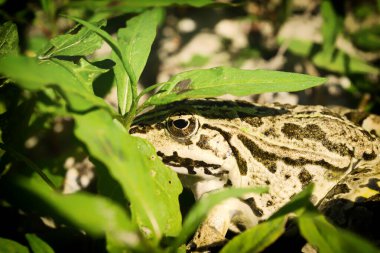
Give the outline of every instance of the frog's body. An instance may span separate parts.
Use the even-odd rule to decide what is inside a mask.
[[[380,140],[375,136],[377,130],[363,116],[360,123],[368,126],[366,131],[343,115],[336,113],[340,110],[331,110],[321,106],[260,105],[239,101],[235,102],[208,99],[182,101],[159,107],[137,118],[135,126],[131,130],[132,134],[148,139],[155,147],[163,162],[178,172],[181,182],[193,191],[197,200],[205,193],[225,187],[269,186],[269,193],[258,195],[248,195],[243,198],[228,200],[214,209],[198,231],[194,241],[198,247],[214,243],[223,239],[228,228],[236,231],[253,226],[262,220],[266,219],[310,183],[316,184],[312,202],[328,208],[332,200],[343,198],[353,202],[359,199],[379,199],[380,163]]]

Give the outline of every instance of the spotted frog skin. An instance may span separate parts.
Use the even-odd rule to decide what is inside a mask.
[[[237,232],[253,226],[266,219],[299,192],[312,182],[316,185],[311,201],[327,214],[339,216],[339,210],[350,203],[374,201],[380,200],[380,190],[379,186],[380,176],[380,141],[377,137],[380,133],[380,117],[340,108],[328,108],[320,106],[296,106],[275,104],[269,105],[261,105],[240,101],[228,101],[213,99],[181,101],[158,107],[138,117],[130,131],[131,134],[147,139],[154,145],[163,162],[177,172],[184,186],[190,188],[197,199],[210,192],[226,187],[244,187],[267,186],[270,192],[259,195],[249,194],[241,198],[229,199],[213,209],[196,233],[192,243],[198,248],[223,242],[228,229]],[[348,223],[345,217],[337,217],[338,222]],[[338,212],[333,206],[339,206]]]

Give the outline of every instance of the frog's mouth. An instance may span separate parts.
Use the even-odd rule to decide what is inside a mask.
[[[173,169],[176,173],[181,174],[188,175],[192,175],[200,177],[215,177],[220,175],[222,170],[222,165],[214,163],[208,163],[202,160],[197,160],[185,157],[178,156],[178,152],[174,151],[171,155],[167,155],[160,151],[158,151],[157,154],[165,164]]]

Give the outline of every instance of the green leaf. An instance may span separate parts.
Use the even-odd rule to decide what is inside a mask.
[[[84,87],[92,94],[93,94],[93,89],[92,85],[94,81],[99,75],[108,71],[108,69],[105,69],[99,68],[94,65],[83,58],[81,58],[79,62],[79,64],[75,64],[69,61],[58,60],[56,59],[52,59],[53,62],[61,66],[71,73],[80,84]]]
[[[132,217],[137,223],[146,236],[158,239],[163,235],[174,236],[179,232],[181,225],[181,216],[179,208],[178,196],[183,189],[175,172],[166,167],[157,156],[153,147],[144,140],[139,138],[130,136],[120,124],[118,121],[113,121],[110,116],[106,112],[98,110],[84,115],[74,115],[76,121],[75,134],[86,145],[91,156],[105,165],[113,179],[119,183],[125,195],[129,200],[131,204]],[[97,126],[93,128],[89,132],[89,126]]]
[[[0,238],[0,252],[5,253],[29,253],[29,252],[28,248],[22,245],[17,242],[8,239],[2,238]]]
[[[182,229],[172,246],[173,248],[177,248],[182,244],[186,242],[187,238],[191,236],[199,225],[204,219],[209,211],[215,206],[227,198],[238,197],[248,193],[256,193],[258,194],[267,192],[267,188],[229,188],[213,193],[201,198],[192,208],[189,212],[184,221]]]
[[[352,42],[358,47],[365,50],[372,51],[380,50],[380,25],[379,25],[368,28],[359,30],[350,36]]]
[[[14,55],[18,54],[18,49],[19,51],[18,45],[19,41],[17,29],[16,25],[9,21],[0,26],[0,57],[2,57],[6,55]]]
[[[305,189],[291,198],[291,200],[282,207],[271,216],[270,219],[274,219],[288,214],[296,212],[298,214],[302,213],[304,209],[305,208],[309,207],[311,204],[310,200],[314,186],[313,184],[309,184]]]
[[[54,250],[45,242],[36,235],[34,234],[28,234],[28,232],[25,236],[28,241],[31,248],[34,253],[54,253]]]
[[[323,42],[323,51],[326,53],[332,54],[333,50],[335,47],[335,42],[338,35],[341,29],[341,22],[335,11],[331,1],[329,0],[323,0],[321,6],[321,12],[323,20],[322,28]]]
[[[85,193],[77,193],[66,195],[61,194],[52,190],[42,183],[40,179],[35,177],[33,178],[18,178],[16,181],[18,187],[32,193],[54,210],[55,211],[48,214],[59,218],[63,218],[75,225],[79,228],[84,230],[88,233],[95,236],[100,236],[106,233],[111,233],[115,239],[122,243],[131,245],[137,243],[130,241],[128,235],[133,238],[135,238],[135,228],[132,223],[126,215],[125,211],[118,205],[106,198]]]
[[[131,81],[128,75],[123,66],[123,62],[117,57],[115,53],[112,53],[112,60],[116,63],[113,69],[114,70],[116,87],[117,87],[117,92],[118,106],[119,112],[122,116],[129,111],[131,106],[133,97],[132,96],[132,86]]]
[[[193,70],[175,75],[168,82],[161,84],[163,85],[159,91],[147,100],[144,106],[164,104],[188,98],[200,98],[220,96],[225,94],[229,94],[237,96],[243,96],[251,94],[257,94],[267,92],[296,91],[306,89],[323,83],[326,79],[302,74],[290,73],[277,71],[261,70],[244,70],[227,67],[217,67],[217,68],[198,70]]]
[[[108,111],[112,113],[113,109],[102,99],[94,95],[86,86],[86,84],[81,82],[82,80],[77,77],[73,68],[67,67],[63,62],[58,60],[50,61],[39,61],[36,59],[19,56],[8,56],[0,59],[0,72],[13,81],[21,87],[30,90],[42,90],[49,86],[59,87],[58,91],[62,93],[63,96],[67,101],[72,110],[81,111],[87,110],[94,107],[99,107],[108,109]]]
[[[374,67],[362,60],[358,58],[349,55],[338,49],[331,58],[330,53],[320,52],[315,55],[312,60],[316,66],[321,68],[340,73],[363,74],[370,73],[375,74],[379,74],[379,69]]]
[[[235,237],[222,248],[221,253],[232,253],[236,252],[243,253],[250,253],[261,252],[270,245],[274,242],[283,234],[285,230],[286,219],[285,215],[275,219],[268,220],[252,228],[247,230],[241,234]]]
[[[156,30],[159,24],[162,19],[163,13],[162,9],[153,9],[145,12],[127,21],[127,27],[118,30],[118,42],[127,65],[131,66],[136,82],[140,77],[142,72],[146,64],[151,48],[151,47],[156,35]],[[122,115],[129,111],[131,101],[130,94],[130,82],[126,82],[126,75],[119,75],[124,71],[123,67],[119,62],[115,67],[117,89],[118,91],[118,99],[119,109]],[[132,85],[137,85],[137,83],[132,83]]]
[[[77,33],[73,34],[66,34],[55,37],[50,41],[51,45],[45,53],[39,56],[40,59],[44,59],[56,56],[83,56],[88,55],[92,53],[102,45],[102,38],[93,31],[86,27],[82,27]],[[98,22],[93,26],[100,27],[105,26],[106,22],[107,21],[103,20]],[[74,27],[69,33],[78,28]]]
[[[288,49],[293,53],[297,55],[303,56],[308,56],[312,57],[312,61],[314,64],[320,68],[340,73],[363,74],[370,73],[375,74],[379,73],[379,69],[378,69],[362,60],[358,58],[351,56],[340,50],[335,50],[333,55],[326,51],[322,51],[319,45],[315,45],[312,42],[295,39],[287,42],[289,46],[288,45]],[[316,52],[313,56],[310,55],[312,50],[313,46],[315,46]],[[280,43],[285,43],[281,40],[283,39],[279,39]]]
[[[335,227],[327,221],[325,217],[315,211],[308,210],[301,215],[298,219],[298,221],[301,233],[308,241],[311,245],[317,248],[319,253],[337,253],[356,252],[377,253],[380,251],[372,245],[366,241],[355,235],[349,232]]]

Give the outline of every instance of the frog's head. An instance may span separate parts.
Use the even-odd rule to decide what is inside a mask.
[[[215,105],[209,104],[206,111],[205,104],[211,100],[189,101],[182,101],[159,107],[137,117],[130,131],[131,134],[146,139],[153,144],[158,154],[164,163],[180,174],[192,175],[198,178],[204,178],[227,177],[231,167],[236,167],[236,162],[232,150],[229,144],[227,133],[219,131],[216,126],[221,124],[220,115],[216,115]],[[233,113],[233,109],[227,109],[228,105],[223,112],[224,116]],[[221,113],[220,109],[217,113]]]

